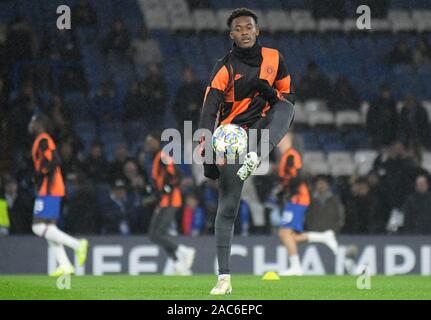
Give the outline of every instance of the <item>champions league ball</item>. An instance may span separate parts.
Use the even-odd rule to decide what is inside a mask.
[[[214,151],[218,154],[224,154],[228,158],[232,159],[239,155],[243,154],[247,151],[248,139],[247,132],[242,128],[238,125],[234,124],[225,124],[218,127],[215,131],[212,138],[212,144]]]

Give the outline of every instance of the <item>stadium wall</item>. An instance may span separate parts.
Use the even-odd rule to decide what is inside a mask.
[[[356,262],[358,266],[367,265],[372,274],[394,275],[399,274],[412,274],[431,275],[431,237],[421,236],[344,236],[339,238],[340,244],[339,254],[335,257],[325,246],[318,244],[300,245],[299,250],[305,274],[314,275],[335,274],[339,275],[348,274],[345,267],[346,253],[351,245],[356,245],[358,249]],[[128,237],[114,236],[88,237],[91,245],[88,259],[85,268],[77,268],[77,275],[129,274],[133,275],[159,273],[163,273],[167,264],[167,258],[162,250],[150,242],[147,237],[132,236]],[[53,255],[48,249],[45,241],[36,237],[28,236],[13,236],[0,238],[0,274],[44,274],[51,273],[55,268]],[[286,268],[288,260],[287,252],[276,237],[236,237],[232,249],[232,273],[244,273],[260,275],[267,271],[279,271]],[[193,268],[193,273],[215,273],[216,267],[214,238],[209,236],[196,238],[184,237],[177,238],[184,244],[193,246],[198,250]],[[69,256],[73,253],[69,250]]]

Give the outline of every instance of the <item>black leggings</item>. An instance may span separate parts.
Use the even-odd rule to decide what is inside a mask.
[[[159,212],[155,212],[152,217],[149,228],[149,236],[150,240],[163,248],[166,252],[168,256],[175,260],[177,260],[175,253],[178,247],[173,238],[168,234],[168,230],[172,222],[175,218],[176,213],[179,208],[171,207],[160,208]]]
[[[237,163],[235,164],[227,164],[220,167],[218,208],[215,223],[215,233],[219,271],[219,274],[230,274],[229,264],[234,223],[239,209],[241,194],[243,186],[243,182],[236,174],[241,165]],[[263,141],[259,141],[257,145],[257,150],[249,150],[252,151],[257,151],[258,155],[264,158],[277,146],[280,141],[287,133],[293,119],[294,113],[294,107],[290,102],[284,101],[280,101],[273,106],[268,112],[266,117],[257,121],[251,128],[262,129],[269,129],[269,146],[268,154],[260,154],[260,145]]]

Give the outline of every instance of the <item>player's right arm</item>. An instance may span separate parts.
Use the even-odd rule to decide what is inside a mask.
[[[225,94],[229,81],[229,72],[223,60],[219,60],[214,67],[210,80],[205,93],[203,105],[201,112],[199,127],[201,129],[206,129],[213,132],[220,107],[224,100]],[[204,176],[211,179],[216,180],[220,174],[217,166],[213,163],[204,163]],[[204,146],[205,140],[203,135],[200,142],[201,154],[203,157],[205,148]]]
[[[229,80],[229,72],[226,66],[223,62],[223,60],[219,60],[216,64],[213,70],[210,80],[205,92],[204,100],[200,118],[199,128],[203,129],[207,129],[213,132],[218,112],[221,104],[223,103],[224,99],[225,92],[228,86]]]
[[[54,147],[49,143],[48,139],[44,138],[39,143],[38,149],[42,157],[40,161],[40,167],[37,169],[39,173],[45,176],[51,176],[54,174],[55,170],[60,164],[60,160],[56,152]]]

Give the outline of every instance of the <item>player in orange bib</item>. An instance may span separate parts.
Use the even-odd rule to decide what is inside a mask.
[[[153,214],[150,224],[149,231],[150,240],[163,248],[168,256],[168,260],[166,273],[186,276],[191,274],[191,268],[193,264],[195,256],[195,249],[178,243],[168,234],[169,228],[174,220],[177,213],[182,207],[182,195],[180,187],[180,176],[172,158],[162,151],[159,132],[151,132],[146,139],[146,149],[153,155],[152,170],[152,177],[157,191],[160,197],[160,201],[158,206]]]
[[[85,263],[88,249],[88,241],[84,239],[78,240],[68,235],[57,228],[56,223],[59,217],[61,206],[61,201],[65,194],[65,187],[60,166],[60,159],[56,151],[56,146],[52,138],[47,132],[50,124],[50,119],[45,115],[39,114],[32,117],[29,126],[29,131],[35,138],[32,149],[32,155],[35,171],[35,179],[37,191],[33,213],[33,224],[32,229],[35,234],[46,239],[55,256],[58,266],[52,276],[59,276],[67,274],[74,274],[74,269],[64,249],[64,244],[74,250],[81,266]]]

